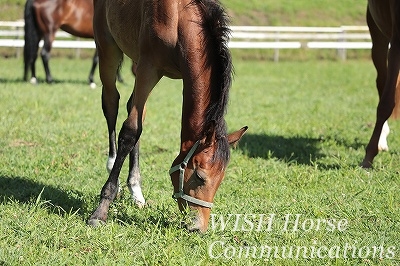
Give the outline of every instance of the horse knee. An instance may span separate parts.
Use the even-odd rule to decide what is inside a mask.
[[[118,149],[122,151],[123,153],[127,155],[134,147],[140,136],[142,130],[141,126],[134,127],[130,126],[126,123],[124,123],[120,131],[118,139]]]
[[[392,113],[395,106],[394,98],[390,99],[388,100],[390,101],[383,101],[381,100],[378,105],[377,111],[377,115],[379,118],[383,118],[385,121],[389,118]]]

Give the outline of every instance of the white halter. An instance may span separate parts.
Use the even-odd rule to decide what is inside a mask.
[[[173,194],[172,197],[175,199],[182,198],[182,199],[195,204],[198,205],[209,208],[212,208],[213,204],[213,203],[201,200],[188,195],[184,193],[183,187],[184,185],[184,173],[187,166],[188,162],[193,155],[200,143],[199,139],[189,151],[182,163],[174,166],[168,171],[170,175],[175,172],[179,170],[179,192]]]

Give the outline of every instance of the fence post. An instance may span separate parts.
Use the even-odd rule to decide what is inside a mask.
[[[279,48],[275,48],[274,51],[274,62],[279,62]],[[278,32],[280,31],[276,32],[277,38],[274,40],[277,42],[281,41],[280,40],[280,32]]]
[[[347,56],[346,49],[344,48],[339,48],[338,51],[338,55],[341,60],[344,61],[346,60],[346,54]],[[340,34],[341,36],[341,38],[339,38],[339,42],[346,42],[346,32],[343,28]]]

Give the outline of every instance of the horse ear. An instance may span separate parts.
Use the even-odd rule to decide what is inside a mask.
[[[232,133],[228,135],[228,141],[230,145],[235,147],[238,142],[247,130],[248,128],[249,127],[245,126],[243,127],[237,131]]]

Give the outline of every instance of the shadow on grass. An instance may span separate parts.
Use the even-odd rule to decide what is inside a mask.
[[[347,149],[353,149],[355,150],[364,148],[364,144],[360,140],[356,139],[349,141],[339,136],[324,136],[324,138],[309,138],[298,136],[288,137],[272,135],[250,134],[245,134],[240,141],[238,148],[243,151],[244,154],[251,158],[277,159],[289,164],[294,163],[305,165],[315,165],[316,162],[319,169],[324,170],[339,169],[344,166],[335,158],[329,158],[329,156],[322,151],[322,146],[331,145],[330,143],[334,143],[334,145],[345,147]],[[358,164],[355,164],[351,167],[358,167]],[[337,149],[337,147],[332,147],[332,149]]]
[[[56,214],[62,213],[59,209],[60,208],[66,212],[72,211],[74,212],[78,210],[77,214],[82,215],[84,204],[81,193],[76,191],[68,190],[63,190],[59,188],[40,183],[21,177],[16,177],[0,176],[0,204],[11,200],[15,200],[22,203],[33,203],[40,196],[40,200],[49,201],[54,208],[48,208]]]
[[[30,84],[30,85],[35,86],[50,86],[54,84],[60,84],[67,83],[81,85],[85,85],[89,86],[89,82],[88,82],[87,78],[77,79],[66,79],[62,80],[54,79],[52,83],[48,83],[44,80],[46,79],[38,78],[37,80],[38,84]],[[21,78],[9,78],[11,79],[4,78],[0,78],[0,83],[9,83],[24,84],[28,84],[29,86],[29,81],[25,81]],[[100,84],[100,80],[96,81]]]
[[[239,148],[247,155],[251,158],[262,158],[267,159],[274,158],[288,162],[295,162],[306,165],[311,165],[313,162],[326,156],[320,151],[319,145],[321,141],[320,139],[299,137],[300,136],[290,137],[277,136],[254,134],[245,134],[239,144]]]

